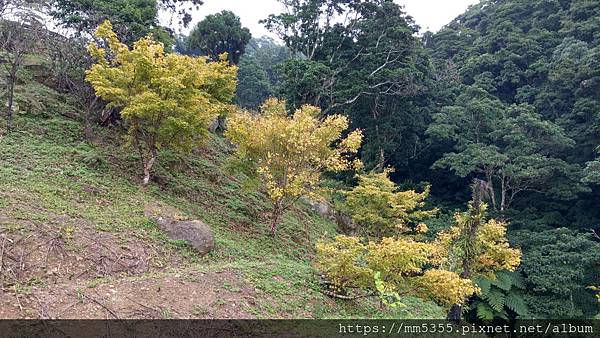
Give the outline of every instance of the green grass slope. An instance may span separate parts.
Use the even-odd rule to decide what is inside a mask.
[[[246,184],[244,176],[228,170],[227,162],[231,149],[224,139],[215,135],[193,154],[184,155],[162,152],[156,172],[157,179],[147,188],[140,186],[138,158],[122,146],[123,132],[118,127],[96,128],[94,140],[86,140],[81,123],[60,114],[77,110],[69,104],[69,98],[33,81],[24,81],[17,89],[22,100],[21,108],[35,104],[36,110],[22,109],[15,117],[15,132],[0,137],[0,318],[381,318],[443,318],[443,310],[432,303],[406,297],[404,307],[393,310],[380,308],[377,299],[335,300],[322,294],[317,273],[313,267],[314,245],[319,238],[335,236],[336,226],[301,203],[286,215],[275,239],[271,237],[268,225],[269,204],[264,195]],[[216,243],[215,250],[206,257],[199,257],[183,243],[169,240],[143,211],[149,208],[176,215],[183,219],[200,219],[212,227]]]

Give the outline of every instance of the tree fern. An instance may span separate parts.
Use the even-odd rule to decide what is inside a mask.
[[[491,281],[491,284],[501,289],[506,291],[510,290],[513,284],[513,279],[510,273],[505,271],[501,271],[494,274],[496,275],[496,279]]]
[[[529,317],[529,310],[523,298],[519,292],[512,288],[505,298],[505,306],[509,309],[514,312],[520,317]]]
[[[477,298],[471,305],[471,311],[474,311],[477,318],[481,320],[490,320],[497,318],[508,320],[510,316],[520,318],[529,316],[529,312],[520,290],[525,289],[525,284],[521,275],[517,272],[501,271],[496,274],[496,278],[492,280],[480,278],[476,280],[476,284],[480,288],[481,292]]]
[[[489,321],[494,319],[494,310],[486,303],[482,301],[478,300],[473,303],[473,308],[476,310],[477,318],[484,321]]]
[[[515,271],[513,272],[504,272],[508,274],[509,274],[512,280],[512,286],[519,289],[524,290],[526,289],[525,281],[523,277],[519,272]]]
[[[482,295],[483,299],[497,312],[501,312],[503,310],[505,303],[505,298],[506,296],[501,289],[494,287],[490,289],[488,293]]]
[[[489,291],[491,287],[491,281],[487,279],[481,278],[479,278],[475,280],[475,281],[477,285],[481,290],[481,294],[487,294]]]

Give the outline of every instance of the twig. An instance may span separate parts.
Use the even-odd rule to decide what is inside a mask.
[[[74,306],[79,303],[79,301],[75,301],[67,306],[58,313],[55,317],[55,319],[60,319],[60,316],[65,312]]]
[[[372,293],[368,294],[364,294],[355,296],[351,296],[341,295],[331,291],[325,290],[323,290],[322,293],[328,296],[335,298],[346,300],[352,300],[376,296],[377,295]]]
[[[102,303],[94,298],[85,294],[82,293],[84,297],[90,300],[103,308],[112,315],[115,319],[119,319],[118,315]]]
[[[2,238],[2,245],[0,251],[0,276],[2,275],[3,267],[4,262],[3,262],[5,247],[6,237],[3,233]]]
[[[44,263],[46,267],[48,264],[49,256],[52,251],[54,251],[56,244],[61,237],[60,235],[56,236],[45,242],[49,245],[46,252],[45,263]],[[61,255],[64,259],[64,254],[65,253],[61,252]]]
[[[599,240],[600,240],[600,236],[597,234],[595,230],[590,228],[591,229],[588,229],[591,233],[593,236],[594,237]]]
[[[134,303],[150,311],[156,313],[154,314],[160,315],[160,311],[156,309],[152,308],[141,303],[126,296],[125,297],[125,298]]]
[[[21,311],[22,312],[23,312],[23,308],[21,304],[20,300],[16,286],[16,285],[17,284],[13,285],[14,293],[15,291],[15,296],[17,300],[17,303]]]
[[[43,304],[39,298],[40,297],[35,296],[36,299],[40,307],[39,312],[41,320],[42,319],[51,319],[51,318],[48,314],[48,312],[45,304]]]

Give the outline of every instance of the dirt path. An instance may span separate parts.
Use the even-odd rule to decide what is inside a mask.
[[[92,225],[62,216],[55,216],[43,222],[1,218],[5,231],[0,233],[0,319],[15,318],[86,319],[99,318],[254,318],[257,290],[246,282],[240,274],[230,269],[221,270],[208,268],[208,263],[191,263],[171,248],[166,247],[152,238],[140,238],[139,233],[125,231],[117,233],[98,231]]]
[[[0,296],[0,318],[100,319],[155,318],[241,318],[245,319],[256,318],[251,312],[258,292],[252,287],[242,281],[236,273],[230,270],[220,272],[182,272],[157,276],[126,277],[94,286],[89,283],[81,282],[50,285],[42,287],[34,286],[25,291],[12,287],[5,288]]]

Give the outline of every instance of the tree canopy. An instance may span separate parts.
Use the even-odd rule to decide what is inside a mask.
[[[225,10],[219,13],[208,15],[193,28],[187,40],[187,48],[189,52],[195,55],[206,55],[214,60],[218,60],[221,54],[227,53],[229,61],[234,64],[238,64],[245,51],[246,45],[251,40],[251,34],[248,28],[242,27],[239,17],[230,11]]]
[[[281,1],[286,11],[271,15],[262,22],[297,55],[279,68],[280,82],[278,93],[287,99],[289,110],[307,103],[320,107],[324,113],[341,112],[350,117],[353,125],[364,131],[364,145],[359,153],[367,169],[379,174],[388,167],[395,169],[389,178],[401,187],[400,191],[431,185],[429,198],[440,203],[441,215],[450,215],[469,198],[469,186],[473,179],[483,181],[484,199],[493,218],[510,224],[508,232],[524,229],[535,232],[567,227],[576,232],[598,230],[600,211],[597,207],[600,194],[599,179],[600,78],[598,73],[599,23],[600,6],[595,3],[569,0],[513,1],[483,0],[435,33],[425,32],[418,37],[419,28],[400,6],[388,0],[302,0],[293,2]],[[566,309],[569,305],[537,288],[526,297],[524,307],[532,308],[550,298],[554,308],[538,315],[551,317],[553,313],[588,313],[587,305],[598,311],[598,306],[574,302],[575,312]],[[530,257],[531,245],[523,249],[523,265]],[[504,302],[495,302],[495,314],[502,313]],[[364,188],[364,181],[346,180],[354,186]],[[586,287],[583,279],[574,279],[579,287]],[[480,312],[488,310],[488,303],[479,307]],[[580,251],[586,258],[594,255]],[[382,218],[386,212],[373,214]],[[367,204],[358,202],[357,209]]]

